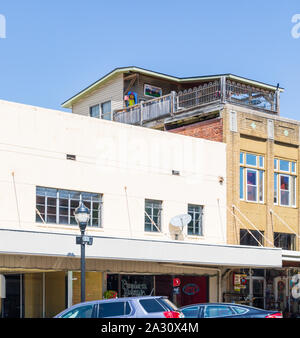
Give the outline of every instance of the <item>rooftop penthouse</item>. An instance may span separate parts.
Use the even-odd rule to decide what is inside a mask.
[[[280,112],[280,94],[283,90],[279,85],[275,86],[252,80],[231,74],[225,74],[206,76],[200,76],[181,78],[147,70],[136,67],[126,67],[124,68],[117,68],[68,100],[61,105],[65,108],[71,108],[73,113],[117,121],[123,123],[168,130],[175,128],[184,121],[191,124],[191,120],[202,119],[221,109],[227,103],[245,107],[278,116]]]

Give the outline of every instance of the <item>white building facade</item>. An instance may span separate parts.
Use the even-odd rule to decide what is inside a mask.
[[[0,178],[0,272],[5,288],[1,295],[1,317],[51,317],[67,307],[80,301],[80,246],[76,245],[75,237],[80,233],[74,217],[74,211],[81,199],[91,211],[91,218],[86,233],[93,238],[93,246],[86,246],[86,300],[103,298],[105,290],[115,290],[119,296],[146,294],[163,294],[170,297],[179,305],[186,305],[196,301],[220,301],[222,293],[222,273],[230,266],[265,267],[281,267],[281,249],[231,246],[226,245],[226,147],[224,143],[215,142],[73,114],[4,101],[0,101],[0,145],[1,155]],[[182,229],[172,226],[171,219],[180,214],[190,214],[193,220]],[[175,276],[182,279],[181,294],[174,296],[172,292],[172,280]],[[192,286],[193,294],[183,291],[186,285]]]

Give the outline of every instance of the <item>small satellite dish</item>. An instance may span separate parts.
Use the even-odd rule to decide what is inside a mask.
[[[175,227],[179,227],[183,228],[183,227],[188,225],[192,219],[192,217],[188,214],[181,214],[183,215],[178,215],[174,217],[170,220],[170,223]]]

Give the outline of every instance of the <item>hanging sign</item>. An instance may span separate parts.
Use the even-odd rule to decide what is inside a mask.
[[[234,291],[238,291],[238,293],[241,289],[245,289],[246,287],[247,281],[246,277],[248,276],[244,274],[236,274],[235,272],[234,277]]]
[[[174,278],[173,281],[173,287],[179,287],[181,284],[181,280],[178,278]]]

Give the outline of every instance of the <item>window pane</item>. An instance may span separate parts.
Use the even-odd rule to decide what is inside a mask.
[[[69,223],[68,220],[68,216],[60,216],[59,219],[59,223],[62,224],[68,224]]]
[[[274,246],[286,250],[295,250],[295,236],[294,234],[290,234],[280,233],[274,232]]]
[[[246,157],[246,164],[249,165],[256,166],[257,164],[257,156],[252,154],[248,154],[247,152]]]
[[[140,303],[145,310],[145,311],[149,313],[162,312],[166,311],[166,309],[155,299],[151,299],[147,300],[140,300]]]
[[[247,200],[250,201],[257,201],[257,171],[251,170],[247,170]]]
[[[254,185],[258,184],[257,183],[257,172],[252,170],[247,170],[247,184]]]
[[[244,168],[240,167],[240,199],[244,199]]]
[[[289,161],[281,160],[280,161],[280,170],[283,171],[289,172],[289,163],[290,163]]]
[[[262,168],[264,167],[264,157],[263,156],[259,156],[259,167]]]
[[[278,175],[276,172],[274,175],[274,203],[277,204],[278,202]]]
[[[102,109],[102,119],[109,120],[111,120],[111,101],[107,101],[109,102],[106,102],[101,105]]]
[[[188,225],[188,234],[191,235],[198,235],[202,236],[202,218],[203,206],[192,205],[188,205],[188,212],[189,214],[192,218],[191,222]]]
[[[36,204],[39,205],[45,205],[45,197],[43,196],[36,196]]]
[[[263,171],[259,171],[259,201],[262,202],[264,201],[264,173]]]
[[[99,105],[94,105],[96,106],[90,107],[90,116],[92,117],[99,118],[100,116],[100,112]]]
[[[296,177],[292,176],[291,177],[291,204],[292,206],[296,206]]]
[[[235,305],[234,310],[239,314],[244,314],[248,312],[249,310],[248,309],[236,306]]]
[[[296,173],[296,163],[295,162],[291,162],[291,169],[292,173]]]
[[[194,307],[190,307],[182,310],[183,313],[186,318],[198,318],[199,308],[198,306],[192,306]]]
[[[248,184],[247,189],[247,200],[250,201],[257,201],[257,190],[256,186],[249,186]]]
[[[94,305],[88,305],[84,306],[80,306],[68,312],[61,317],[63,318],[92,318],[93,306]]]
[[[244,164],[244,154],[242,151],[240,154],[240,164]]]
[[[229,316],[234,314],[233,310],[228,306],[207,306],[205,307],[204,316],[205,318],[209,318],[222,317]]]
[[[162,201],[145,200],[145,222],[144,227],[145,225],[145,231],[149,231],[158,232],[160,228],[161,224],[161,207]],[[153,223],[154,221],[155,225]]]
[[[41,196],[45,196],[46,194],[46,189],[41,187],[36,187],[36,195]]]
[[[278,160],[276,159],[274,159],[274,170],[277,170],[278,168]]]
[[[102,303],[99,304],[99,316],[100,318],[113,317],[120,316],[124,316],[126,312],[126,302],[119,301],[121,302]]]
[[[288,206],[289,204],[289,192],[287,191],[282,190],[280,193],[280,199],[281,197],[280,204],[283,205]]]
[[[263,246],[263,238],[261,234],[257,231],[255,230],[251,230],[241,229],[240,232],[240,245],[259,246],[259,244],[260,242]],[[261,232],[262,234],[264,233],[262,232]],[[249,232],[250,230],[250,234]]]
[[[289,190],[289,178],[288,176],[284,176],[280,175],[280,189],[283,190]]]

